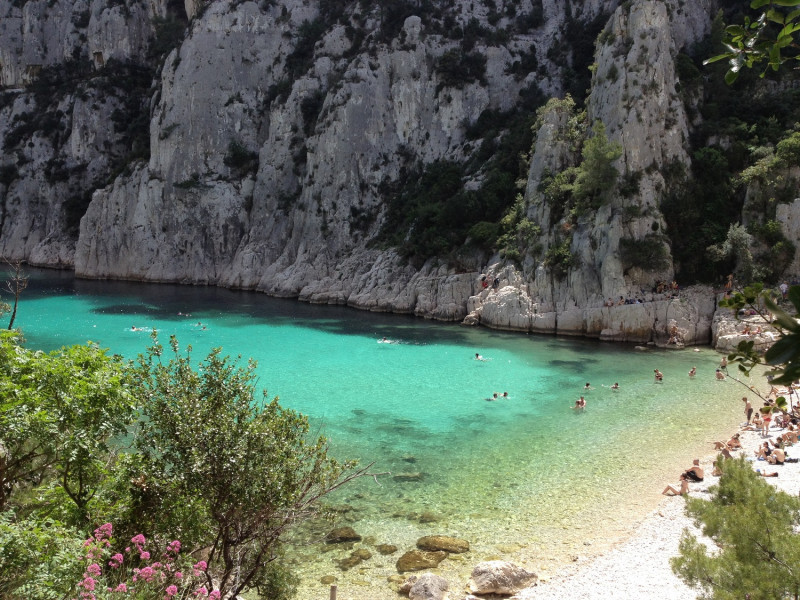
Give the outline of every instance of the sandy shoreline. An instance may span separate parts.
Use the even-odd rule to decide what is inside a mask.
[[[669,559],[677,554],[681,533],[686,528],[699,533],[685,513],[685,500],[681,497],[665,497],[657,508],[640,523],[631,537],[608,552],[594,559],[565,568],[561,574],[517,594],[514,598],[520,600],[534,600],[631,598],[661,600],[684,600],[696,598],[697,592],[684,584],[670,569]],[[787,463],[782,466],[775,466],[759,461],[752,463],[753,467],[780,472],[779,476],[764,479],[789,494],[797,494],[800,487],[800,463]],[[704,481],[690,484],[690,495],[694,497],[709,497],[708,488],[717,483],[718,478],[710,475],[717,453],[711,451],[700,459],[706,474]],[[733,452],[734,456],[754,457],[754,451],[766,438],[756,431],[740,430],[743,449]],[[678,487],[678,475],[691,465],[675,465],[674,479],[663,483]],[[786,450],[789,457],[800,457],[800,444]],[[769,438],[784,431],[783,429],[771,429]]]

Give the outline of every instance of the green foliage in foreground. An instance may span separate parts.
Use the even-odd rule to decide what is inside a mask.
[[[707,59],[704,64],[727,60],[730,67],[725,76],[726,83],[731,84],[736,81],[742,68],[751,68],[766,62],[762,77],[768,68],[778,72],[782,65],[800,60],[798,49],[798,33],[800,26],[800,0],[752,0],[750,7],[755,10],[761,10],[756,19],[746,16],[743,24],[735,24],[728,26],[725,30],[724,44],[726,52]]]
[[[114,523],[116,553],[136,534],[144,534],[157,545],[179,538],[188,553],[202,549],[208,563],[207,584],[230,598],[248,590],[273,600],[292,598],[296,580],[281,560],[283,539],[290,528],[316,515],[324,495],[367,471],[328,456],[326,439],[310,435],[307,418],[256,394],[254,362],[242,367],[216,349],[195,365],[190,348],[182,354],[174,337],[167,352],[157,341],[136,364],[126,363],[91,344],[66,348],[48,354],[23,348],[21,333],[0,331],[0,598],[14,599],[75,597],[81,571],[79,552],[73,552],[101,523]]]
[[[744,458],[733,460],[720,457],[723,472],[718,485],[711,488],[712,499],[688,498],[687,512],[717,546],[714,552],[687,531],[683,533],[679,547],[680,555],[671,560],[673,569],[688,585],[702,589],[701,598],[719,600],[773,600],[781,598],[800,598],[800,536],[795,532],[800,525],[800,499],[778,490],[756,474]]]
[[[133,416],[133,401],[130,389],[130,380],[119,357],[111,357],[95,345],[75,346],[48,353],[28,351],[21,346],[21,334],[15,331],[0,331],[0,446],[2,453],[0,464],[0,512],[6,508],[14,495],[53,477],[68,499],[76,523],[88,523],[90,504],[106,474],[109,458],[113,453],[111,439],[124,433]]]
[[[775,384],[789,385],[800,379],[800,286],[791,286],[787,294],[790,306],[778,306],[772,292],[764,289],[762,284],[758,283],[749,286],[720,301],[720,307],[732,309],[736,313],[743,308],[755,310],[761,314],[765,321],[778,329],[780,337],[763,355],[754,349],[753,340],[740,342],[736,351],[729,355],[729,361],[738,365],[739,371],[748,375],[756,365],[766,365],[772,368],[767,373]]]

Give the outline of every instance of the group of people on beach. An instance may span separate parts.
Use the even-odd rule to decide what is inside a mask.
[[[750,460],[756,462],[761,461],[774,466],[781,466],[787,463],[800,462],[800,458],[790,458],[787,454],[787,448],[796,444],[800,435],[800,406],[794,406],[791,402],[788,409],[778,408],[776,400],[779,394],[793,394],[795,388],[800,388],[800,383],[796,383],[787,390],[781,390],[772,386],[760,410],[755,410],[751,401],[747,396],[743,396],[745,421],[741,425],[741,430],[761,432],[762,437],[767,438],[770,434],[770,426],[784,431],[770,439],[766,439],[754,452],[754,456]],[[680,483],[678,489],[668,484],[662,493],[666,495],[688,495],[690,482],[703,481],[704,474],[698,459],[695,459],[691,468],[682,472],[679,479]],[[719,453],[719,457],[734,458],[732,453],[742,449],[741,432],[736,432],[726,441],[712,441],[714,447]],[[779,477],[779,472],[756,468],[756,472],[763,477]],[[722,475],[719,467],[721,460],[713,461],[712,475],[717,476]]]

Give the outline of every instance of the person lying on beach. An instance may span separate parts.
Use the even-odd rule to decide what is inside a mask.
[[[699,465],[699,459],[693,459],[693,466],[686,470],[683,474],[690,480],[696,482],[702,482],[704,475],[704,471]]]
[[[770,472],[772,473],[763,472],[759,469],[757,469],[756,472],[759,475],[763,477],[777,477],[780,475],[776,472]]]
[[[667,495],[671,495],[675,496],[679,495],[683,496],[688,494],[689,490],[689,481],[688,477],[684,473],[680,477],[680,490],[676,489],[670,485],[667,485],[661,494]]]

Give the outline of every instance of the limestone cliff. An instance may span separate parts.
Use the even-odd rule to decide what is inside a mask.
[[[680,328],[681,343],[708,342],[714,297],[707,291],[673,300],[650,291],[656,281],[673,279],[670,240],[659,202],[672,183],[663,174],[678,165],[689,170],[690,119],[676,70],[676,56],[709,33],[715,1],[504,0],[381,3],[302,0],[0,0],[0,255],[41,265],[73,267],[79,276],[222,285],[320,303],[346,304],[363,309],[412,313],[431,318],[469,321],[499,328],[596,336],[614,340],[667,342],[671,326]],[[585,205],[564,208],[545,191],[554,177],[579,165],[583,154],[575,137],[576,113],[554,108],[541,111],[516,219],[530,228],[515,255],[477,243],[473,234],[459,250],[414,258],[396,242],[413,236],[421,223],[396,232],[396,211],[409,210],[408,189],[424,181],[427,168],[442,164],[459,166],[461,197],[477,203],[491,194],[491,162],[514,131],[513,115],[533,115],[542,101],[590,85],[581,137],[603,134],[621,147],[615,185]],[[606,307],[607,299],[638,296],[647,303]],[[480,274],[501,278],[497,290],[482,290]],[[496,206],[478,225],[491,229],[502,215]]]

